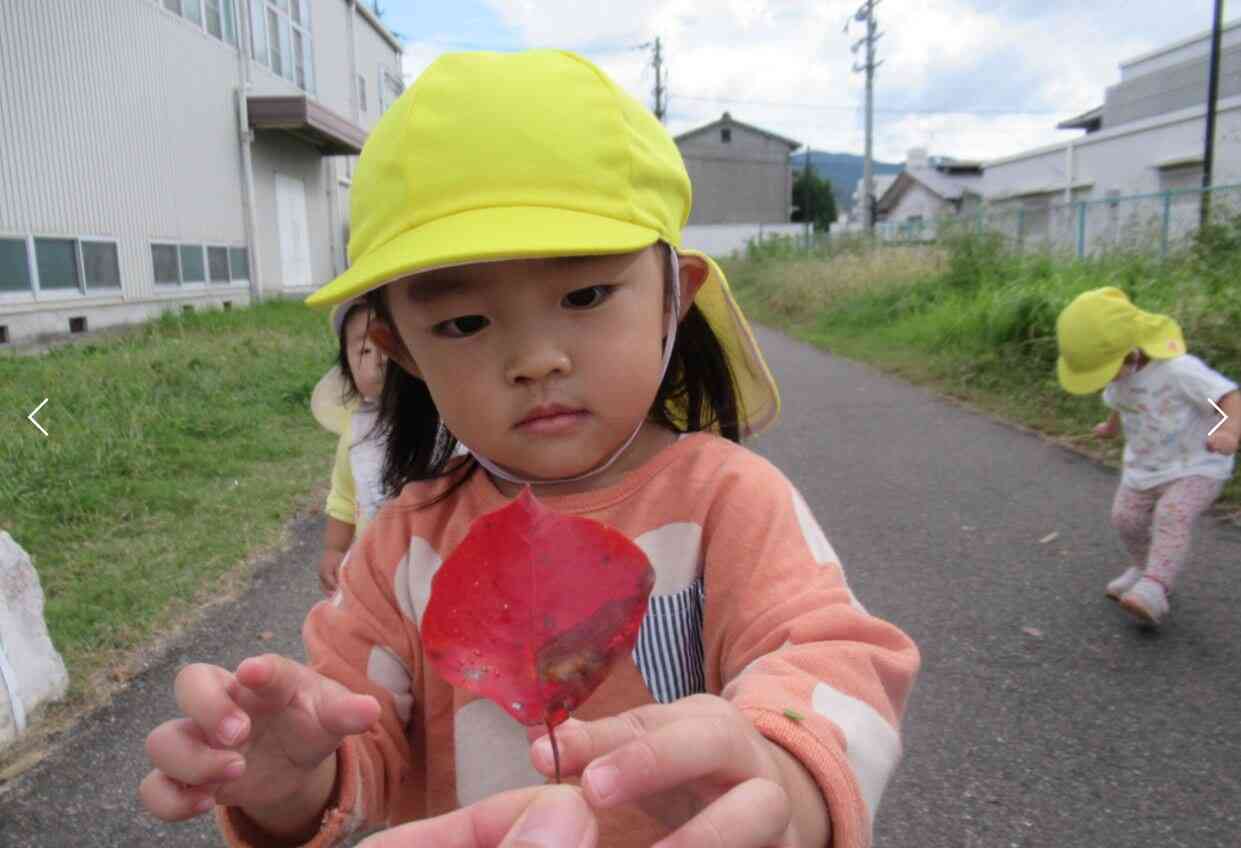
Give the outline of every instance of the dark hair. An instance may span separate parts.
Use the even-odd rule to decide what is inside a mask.
[[[721,343],[698,306],[692,303],[685,318],[679,324],[670,362],[649,413],[650,419],[681,433],[714,429],[731,441],[740,442],[740,400],[733,375]],[[440,416],[425,382],[394,366],[387,370],[378,406],[377,429],[386,445],[382,482],[387,495],[394,496],[408,483],[459,475],[450,487],[427,505],[447,497],[481,467],[473,457],[454,456],[459,441],[441,424]],[[381,287],[367,296],[376,319],[396,328]],[[665,289],[670,292],[671,277],[665,270]],[[665,261],[670,248],[663,244]]]
[[[368,328],[370,316],[374,314],[366,301],[360,301],[349,306],[341,320],[338,335],[338,345],[337,364],[345,380],[345,386],[342,400],[348,402],[359,398],[360,394],[348,357],[346,333],[349,321],[357,310],[368,310]]]

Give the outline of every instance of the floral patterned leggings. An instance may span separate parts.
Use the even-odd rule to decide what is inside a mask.
[[[1136,567],[1170,591],[1188,555],[1193,526],[1196,520],[1219,496],[1227,481],[1199,476],[1188,476],[1145,490],[1138,490],[1121,485],[1117,490],[1111,513],[1111,520]]]

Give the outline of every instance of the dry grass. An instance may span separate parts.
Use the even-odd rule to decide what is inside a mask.
[[[812,258],[765,263],[762,272],[765,306],[781,318],[799,322],[815,317],[842,300],[864,293],[872,293],[909,284],[942,273],[946,267],[946,253],[941,249],[929,246],[876,247],[839,254],[827,260]]]

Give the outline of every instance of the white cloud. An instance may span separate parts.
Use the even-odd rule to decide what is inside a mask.
[[[991,158],[1071,137],[1053,127],[1058,121],[1102,103],[1106,86],[1118,81],[1120,61],[1209,27],[1211,0],[1178,0],[1178,16],[1170,18],[1163,0],[1097,0],[1089,4],[1050,4],[1021,0],[888,0],[879,7],[881,39],[876,87],[876,157],[900,162],[909,146],[925,146],[934,154]],[[580,49],[632,94],[650,105],[654,80],[649,50],[632,49],[660,35],[670,96],[669,130],[678,133],[718,118],[722,112],[824,150],[862,152],[864,76],[853,72],[849,45],[863,34],[865,26],[855,21],[842,30],[861,0],[632,0],[626,3],[586,4],[571,0],[484,0],[497,17],[525,46],[559,46]],[[407,78],[419,73],[444,47],[423,43],[411,32],[405,60]]]

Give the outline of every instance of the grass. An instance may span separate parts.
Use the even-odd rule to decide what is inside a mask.
[[[9,412],[0,427],[0,524],[32,557],[45,594],[47,627],[71,674],[70,703],[90,697],[93,678],[110,663],[177,621],[244,571],[248,555],[276,543],[288,518],[311,502],[309,494],[329,476],[335,437],[319,428],[307,411],[311,390],[331,361],[334,347],[323,317],[296,302],[270,302],[249,310],[169,315],[120,338],[53,350],[40,356],[0,356],[0,407]],[[44,396],[51,399],[37,417],[50,434],[45,438],[23,418]],[[314,563],[307,563],[307,580],[315,580]]]
[[[800,257],[785,246],[753,251],[725,268],[743,306],[755,320],[775,326],[823,348],[877,366],[1074,445],[1112,464],[1119,464],[1120,442],[1102,443],[1089,436],[1090,427],[1108,414],[1097,395],[1076,398],[1061,390],[1055,376],[1055,320],[1062,308],[1083,291],[1102,286],[1119,286],[1143,309],[1172,315],[1182,324],[1191,352],[1234,380],[1241,378],[1241,276],[1241,217],[1208,229],[1198,241],[1165,260],[1121,253],[1083,260],[1040,254],[1017,255],[999,237],[967,235],[946,242],[938,248],[862,246],[831,256]],[[1227,509],[1241,508],[1241,478],[1233,477],[1220,502]]]

